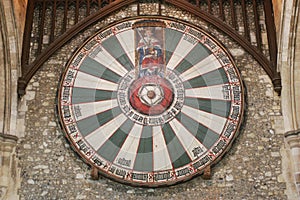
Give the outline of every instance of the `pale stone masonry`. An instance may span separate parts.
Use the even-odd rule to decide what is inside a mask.
[[[290,152],[293,162],[291,167],[292,169],[292,176],[295,181],[297,190],[300,191],[300,147],[299,140],[300,130],[296,130],[298,131],[292,131],[285,133],[286,141],[291,150],[291,154]]]
[[[0,133],[0,187],[0,198],[2,199],[9,200],[18,199],[18,190],[20,182],[20,170],[18,167],[18,160],[16,154],[17,137],[5,134]]]

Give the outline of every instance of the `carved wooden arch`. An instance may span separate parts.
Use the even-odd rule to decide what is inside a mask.
[[[257,47],[252,45],[247,34],[245,37],[241,35],[233,28],[217,17],[208,12],[201,10],[197,4],[193,4],[188,1],[178,0],[166,0],[162,1],[160,0],[159,3],[165,2],[180,8],[195,15],[196,16],[213,25],[229,36],[246,50],[250,54],[253,56],[266,72],[272,81],[276,92],[280,94],[281,88],[281,81],[280,74],[276,71],[277,55],[276,33],[273,16],[271,0],[264,0],[264,6],[267,29],[269,48],[269,60]],[[75,36],[80,32],[94,23],[106,17],[111,13],[131,4],[135,3],[139,3],[139,0],[117,0],[115,1],[109,1],[109,4],[92,15],[88,16],[68,30],[50,44],[44,51],[40,53],[32,63],[28,64],[28,55],[24,54],[24,49],[29,49],[29,42],[26,43],[27,39],[25,34],[24,38],[22,60],[22,75],[19,79],[18,86],[18,94],[21,96],[25,94],[25,88],[30,80],[36,72],[50,57],[54,53]],[[33,4],[29,4],[27,13],[33,12]],[[25,27],[25,32],[31,32],[30,27]],[[139,6],[137,10],[139,16]],[[245,3],[245,0],[240,0],[244,3]],[[199,0],[195,2],[199,4]],[[233,0],[229,1],[233,3]]]
[[[276,33],[272,9],[272,4],[271,0],[264,0],[264,9],[266,13],[265,15],[266,19],[268,36],[268,40],[270,53],[270,60],[265,56],[254,46],[246,39],[242,36],[234,29],[230,26],[224,23],[221,19],[211,15],[209,13],[201,11],[197,6],[191,6],[191,4],[185,1],[175,0],[165,0],[168,2],[197,16],[218,28],[222,31],[228,35],[244,48],[247,52],[251,54],[263,68],[269,76],[273,83],[274,89],[280,96],[281,88],[281,81],[280,74],[276,71],[277,63],[277,52]]]

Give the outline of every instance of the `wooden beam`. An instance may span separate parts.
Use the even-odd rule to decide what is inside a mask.
[[[21,59],[22,69],[22,74],[26,73],[23,65],[28,65],[29,63],[29,56],[30,50],[29,52],[30,46],[30,41],[32,29],[33,22],[34,8],[35,7],[34,0],[29,0],[28,2],[26,14],[26,21],[24,29],[23,42],[23,47]]]
[[[255,30],[256,36],[257,47],[261,52],[262,50],[262,44],[261,29],[259,23],[259,17],[257,9],[257,4],[256,0],[252,0],[252,1],[254,16],[255,27],[256,31]]]
[[[169,3],[195,15],[222,31],[243,47],[246,51],[254,57],[263,68],[277,86],[279,92],[281,88],[280,81],[280,76],[276,71],[276,57],[277,53],[276,34],[273,24],[274,24],[272,13],[272,4],[271,0],[264,0],[264,7],[266,16],[268,37],[270,52],[271,64],[268,59],[257,47],[252,45],[249,39],[248,19],[246,13],[246,0],[241,0],[243,4],[243,15],[246,15],[243,18],[245,30],[245,36],[240,35],[236,30],[237,25],[236,16],[234,9],[234,0],[231,0],[231,13],[233,27],[217,17],[211,14],[212,9],[211,6],[211,0],[207,0],[208,11],[205,11],[187,1],[177,0],[164,0],[163,2]],[[64,14],[62,34],[53,41],[41,54],[37,56],[35,61],[29,64],[30,35],[32,30],[32,26],[34,7],[33,0],[29,0],[27,11],[28,17],[26,21],[22,57],[22,76],[19,80],[19,94],[24,94],[25,88],[27,84],[34,74],[47,59],[67,42],[77,34],[89,26],[125,6],[135,3],[137,3],[137,15],[140,14],[139,0],[121,0],[109,1],[112,2],[95,13],[87,17],[70,28],[71,29],[66,30],[68,0],[65,0],[64,9],[65,7]],[[62,0],[55,0],[58,2],[62,2]],[[41,2],[45,2],[49,0],[44,0]]]
[[[117,0],[101,9],[92,15],[89,16],[75,25],[60,36],[52,43],[39,55],[37,57],[33,63],[27,64],[22,64],[22,69],[29,69],[25,71],[22,71],[22,75],[18,81],[18,92],[19,96],[25,95],[25,89],[29,81],[44,62],[49,59],[49,57],[65,44],[67,42],[80,32],[84,30],[87,27],[108,15],[113,12],[117,11],[123,7],[132,4],[138,0]]]
[[[224,9],[223,4],[223,0],[219,0],[219,17],[223,20],[221,21],[225,21]]]
[[[56,1],[58,0],[54,0],[53,4],[52,5],[52,10],[51,23],[50,38],[49,42],[52,43],[54,41],[55,35],[56,19],[56,8],[57,6]]]
[[[67,29],[67,25],[68,13],[68,0],[65,0],[64,10],[63,25],[61,34],[65,33]]]
[[[270,63],[273,74],[271,77],[273,85],[274,85],[274,89],[280,96],[281,92],[281,87],[282,89],[280,74],[277,70],[277,46],[276,29],[274,19],[273,11],[272,0],[264,0],[264,7],[266,23],[266,27],[268,40],[269,48],[270,59]]]
[[[230,0],[230,8],[231,16],[231,20],[232,24],[231,22],[232,27],[236,30],[238,30],[237,22],[236,18],[236,14],[235,9],[234,0]]]
[[[242,5],[242,13],[243,19],[244,31],[244,35],[247,40],[250,41],[250,36],[249,32],[250,34],[248,22],[247,12],[246,3],[245,1],[247,0],[242,0],[241,3],[242,1],[241,7]]]

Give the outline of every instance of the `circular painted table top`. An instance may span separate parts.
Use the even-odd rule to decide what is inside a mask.
[[[58,109],[61,123],[66,135],[72,146],[87,163],[98,169],[101,174],[117,181],[139,186],[156,186],[169,185],[186,180],[200,173],[220,158],[228,148],[237,134],[242,119],[244,102],[242,82],[238,71],[229,53],[211,36],[200,29],[183,22],[177,21],[167,18],[133,18],[107,26],[88,39],[74,54],[68,63],[59,88]]]

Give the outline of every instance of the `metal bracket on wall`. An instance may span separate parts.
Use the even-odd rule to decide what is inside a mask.
[[[209,164],[204,170],[202,177],[203,179],[207,180],[211,179],[211,175],[212,177],[211,172],[211,167]]]
[[[99,178],[99,172],[97,168],[96,167],[92,167],[91,170],[91,176],[92,180],[98,180]]]

